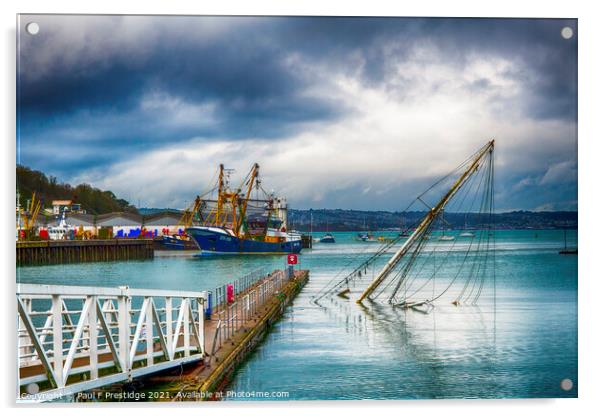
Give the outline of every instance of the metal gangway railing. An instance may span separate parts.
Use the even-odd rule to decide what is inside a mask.
[[[215,288],[211,293],[210,302],[211,302],[210,309],[215,311],[223,307],[227,304],[227,286],[232,284],[235,298],[236,297],[245,292],[259,281],[269,276],[266,268],[259,268],[233,281],[233,282],[224,284]]]
[[[202,359],[205,355],[204,340],[204,313],[208,292],[198,292],[134,289],[126,287],[113,288],[28,284],[17,284],[18,325],[18,399],[22,401],[45,401],[141,376]]]
[[[280,270],[267,274],[261,269],[247,275],[233,282],[234,290],[234,296],[231,303],[227,301],[227,285],[220,286],[212,291],[212,315],[217,321],[217,327],[213,334],[213,339],[208,354],[211,359],[223,344],[242,329],[249,322],[255,319],[259,311],[272,297],[280,292],[288,278],[284,271]]]

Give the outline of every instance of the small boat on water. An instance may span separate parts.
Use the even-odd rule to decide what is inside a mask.
[[[169,229],[163,231],[163,234],[161,238],[155,240],[161,250],[198,250],[197,244],[186,233],[181,231],[193,226],[192,225],[195,219],[198,219],[198,214],[204,209],[206,202],[201,199],[198,195],[191,205],[184,210],[177,224],[178,234],[168,235]]]
[[[369,232],[361,232],[363,233],[358,233],[357,238],[358,241],[367,242],[378,242],[378,240]]]
[[[443,229],[442,231],[442,235],[437,239],[440,241],[451,241],[455,240],[455,237],[451,235],[446,235],[445,232],[447,230]],[[441,220],[442,222],[447,224],[444,219],[444,211],[442,211],[441,214]]]
[[[400,237],[409,237],[410,235],[409,228],[405,228],[405,222],[403,217],[402,217],[400,230],[401,232],[397,235]]]
[[[567,231],[565,228],[564,233],[564,248],[559,251],[559,254],[564,255],[577,255],[578,253],[578,249],[576,248],[569,248],[567,245]]]
[[[468,232],[467,217],[467,213],[465,216],[465,220],[464,231],[458,236],[463,237],[468,237],[472,238],[475,237],[475,234],[469,231]]]
[[[196,244],[189,237],[185,235],[164,235],[158,242],[161,248],[167,250],[194,250],[198,248]]]
[[[320,238],[319,242],[322,243],[335,243],[335,239],[333,235],[329,233],[327,233],[322,237]]]
[[[364,216],[364,224],[363,229],[365,230],[357,234],[356,240],[358,241],[367,242],[378,242],[378,241],[368,229],[366,225],[366,219]]]

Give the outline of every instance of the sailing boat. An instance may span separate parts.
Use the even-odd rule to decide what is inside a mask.
[[[320,238],[319,242],[322,243],[335,243],[335,239],[333,235],[327,232],[324,236]],[[328,220],[326,223],[327,227],[326,226],[328,232]]]
[[[367,230],[366,224],[366,220],[364,217],[364,232],[358,233],[357,238],[359,241],[366,242],[379,242],[379,240],[375,239],[373,235],[370,231]]]
[[[573,248],[569,249],[567,246],[567,231],[565,227],[564,232],[564,249],[561,250],[560,249],[559,254],[577,254],[578,252],[577,248]]]
[[[443,229],[443,233],[442,234],[438,239],[440,241],[452,241],[456,238],[454,236],[445,234],[445,229]],[[443,217],[444,213],[443,209],[441,215],[442,222],[444,222]]]
[[[335,243],[335,239],[333,235],[329,233],[327,233],[321,238],[320,239],[320,243]]]
[[[472,238],[475,237],[475,234],[469,231],[467,231],[467,213],[465,216],[465,220],[464,231],[458,236],[463,237],[468,237]]]
[[[401,226],[400,230],[399,237],[408,237],[410,236],[409,229],[406,229],[404,223],[404,218],[402,215],[401,220]]]

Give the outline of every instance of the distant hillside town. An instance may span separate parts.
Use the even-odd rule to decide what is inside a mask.
[[[403,228],[411,227],[424,217],[425,212],[421,211],[404,212],[347,210],[341,209],[313,209],[307,210],[289,209],[288,216],[289,228],[304,232],[311,231],[352,231],[365,230],[373,231],[396,230]],[[543,212],[525,211],[513,211],[502,213],[493,214],[493,220],[497,229],[560,229],[565,228],[576,229],[578,225],[578,216],[576,211],[547,211]],[[484,216],[477,213],[460,213],[446,212],[445,220],[449,228],[478,228],[489,221]],[[174,209],[152,208],[138,208],[141,215],[156,215],[162,212],[182,212]]]
[[[312,229],[316,231],[349,231],[362,230],[371,231],[394,230],[415,226],[425,215],[424,211],[399,212],[379,211],[368,211],[333,209],[300,210],[289,209],[289,227],[302,231],[308,231]],[[578,215],[576,211],[548,211],[544,212],[522,211],[513,211],[494,214],[492,219],[497,229],[522,229],[526,228],[541,229],[578,228]],[[463,213],[445,212],[445,221],[448,228],[478,228],[489,222],[488,218],[477,213]]]

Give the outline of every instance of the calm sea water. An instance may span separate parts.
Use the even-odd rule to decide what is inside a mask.
[[[430,314],[396,308],[382,304],[362,308],[352,300],[327,297],[317,305],[310,301],[328,282],[377,250],[379,244],[356,242],[354,233],[334,233],[337,244],[316,244],[312,250],[305,250],[300,258],[301,267],[310,269],[310,281],[263,342],[238,371],[229,389],[238,395],[230,399],[249,400],[260,398],[258,392],[271,394],[270,400],[482,398],[577,397],[577,256],[557,254],[564,245],[563,231],[512,230],[496,232],[496,295],[494,303],[493,279],[487,279],[477,306],[465,305],[458,307],[451,305],[455,288],[439,300]],[[18,268],[17,280],[26,283],[114,286],[126,285],[141,288],[205,290],[215,287],[260,267],[283,268],[284,258],[276,256],[242,256],[224,258],[158,257],[153,260]],[[432,242],[441,253],[433,256],[433,271],[448,247],[455,247],[445,269],[437,272],[437,280],[424,288],[435,292],[450,281],[446,271],[460,261],[463,241],[458,238],[454,243]],[[356,297],[378,269],[380,262],[353,288],[352,298]],[[574,387],[568,392],[561,388],[562,379],[571,379]],[[568,234],[569,245],[575,245],[576,235],[573,230]]]

